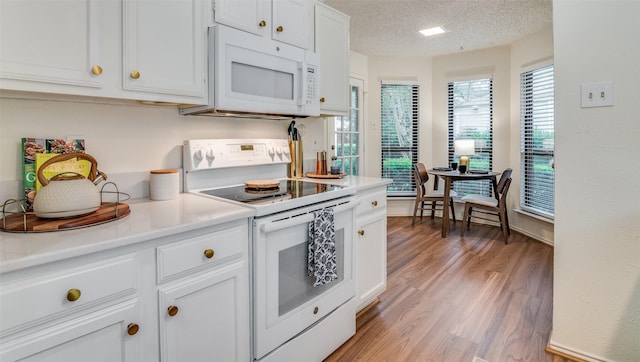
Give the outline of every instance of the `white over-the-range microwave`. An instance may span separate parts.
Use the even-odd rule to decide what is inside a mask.
[[[319,77],[319,58],[316,53],[222,25],[216,25],[209,28],[208,41],[209,105],[181,108],[180,113],[184,115],[196,115],[277,118],[320,116],[320,104],[318,95]]]

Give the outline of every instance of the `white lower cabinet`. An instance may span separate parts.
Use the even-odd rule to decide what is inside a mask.
[[[6,273],[0,274],[0,361],[81,361],[128,362],[151,361],[250,361],[250,318],[248,244],[248,219],[235,221],[157,239]]]
[[[249,302],[249,294],[245,261],[239,261],[210,272],[162,287],[159,291],[159,307],[161,360],[174,362],[187,361],[249,361],[250,357]]]
[[[67,321],[57,325],[34,332],[0,345],[0,360],[4,362],[15,361],[43,362],[70,361],[114,362],[119,361],[144,361],[142,342],[138,335],[140,327],[136,322],[139,318],[139,302],[134,300],[106,308],[94,313]]]
[[[360,203],[356,210],[357,236],[356,251],[356,266],[357,270],[356,279],[356,293],[357,311],[361,310],[373,302],[386,289],[387,271],[387,238],[386,185],[357,192],[356,196]]]

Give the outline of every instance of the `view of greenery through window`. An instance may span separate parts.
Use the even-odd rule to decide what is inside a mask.
[[[454,148],[454,141],[458,139],[473,139],[475,143],[475,154],[470,157],[469,169],[492,170],[493,117],[492,80],[491,78],[473,80],[452,82],[448,84],[448,144],[449,162],[459,162],[460,155],[455,155]],[[452,188],[461,196],[471,193],[491,196],[491,187],[489,179],[479,181],[469,181],[454,183]]]
[[[415,183],[413,179],[413,164],[417,162],[418,150],[418,87],[417,83],[404,82],[400,83],[388,82],[383,82],[381,88],[381,121],[382,177],[394,179],[392,183],[387,186],[388,196],[415,196]]]
[[[522,73],[521,80],[521,209],[552,218],[554,214],[554,170],[552,166],[554,158],[554,79],[553,64],[545,67]]]

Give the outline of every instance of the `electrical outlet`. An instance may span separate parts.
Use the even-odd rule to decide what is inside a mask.
[[[581,84],[581,108],[598,107],[613,106],[613,85],[611,81],[605,81],[603,82]]]

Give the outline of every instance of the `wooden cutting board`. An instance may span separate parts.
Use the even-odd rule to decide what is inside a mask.
[[[245,187],[255,189],[259,189],[274,188],[279,186],[281,181],[277,180],[251,180],[245,182]]]
[[[103,203],[98,210],[86,215],[68,218],[55,219],[43,218],[39,218],[30,212],[26,216],[26,232],[36,232],[57,231],[85,227],[99,224],[119,219],[126,216],[130,213],[129,205],[122,203],[117,204],[113,203]],[[11,232],[25,232],[24,221],[24,214],[20,213],[16,213],[6,216],[3,221],[0,217],[0,230]]]

